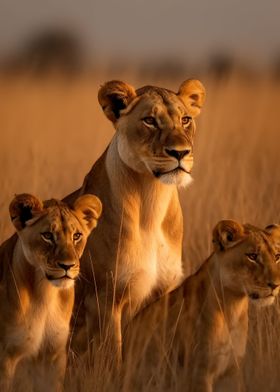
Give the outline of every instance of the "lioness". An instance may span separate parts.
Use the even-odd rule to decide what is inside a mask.
[[[231,220],[218,222],[213,232],[214,252],[194,275],[186,279],[179,288],[158,300],[139,313],[129,325],[125,338],[125,362],[129,369],[130,382],[135,386],[131,389],[126,384],[127,390],[136,390],[135,383],[140,377],[143,390],[149,390],[148,382],[158,377],[157,383],[167,374],[170,390],[182,390],[190,392],[211,392],[214,385],[219,386],[218,379],[223,391],[238,390],[242,379],[239,371],[240,361],[245,352],[248,326],[248,305],[249,299],[257,305],[271,305],[279,291],[280,279],[280,262],[279,243],[280,227],[272,226],[264,230],[247,225],[243,225]],[[143,380],[143,375],[147,376],[147,380]],[[151,391],[154,385],[150,383]]]
[[[74,330],[72,348],[77,352],[83,352],[91,342],[98,344],[99,339],[104,340],[107,331],[116,344],[120,358],[121,336],[121,325],[125,309],[128,317],[135,312],[144,301],[150,301],[152,296],[170,291],[180,283],[183,277],[182,264],[182,214],[176,187],[190,184],[193,164],[193,148],[195,128],[194,118],[199,114],[205,98],[205,89],[198,80],[189,80],[182,83],[178,93],[159,87],[148,86],[135,90],[132,86],[120,81],[110,81],[100,88],[98,96],[99,102],[105,114],[115,127],[116,133],[107,149],[95,164],[85,179],[82,187],[65,199],[71,203],[79,196],[86,193],[94,193],[101,199],[104,209],[99,225],[89,239],[82,266],[82,276],[86,278],[77,285],[74,318]]]
[[[72,209],[64,203],[57,200],[50,200],[43,203],[34,196],[27,194],[22,194],[15,197],[10,204],[10,215],[17,233],[1,245],[0,252],[0,390],[5,391],[9,389],[17,366],[22,360],[34,358],[34,365],[41,364],[45,374],[37,388],[41,391],[57,391],[62,387],[66,361],[66,345],[69,329],[69,323],[74,300],[74,281],[77,277],[79,272],[79,261],[85,246],[87,238],[91,231],[96,225],[101,212],[101,204],[98,198],[92,195],[84,195],[77,199]]]

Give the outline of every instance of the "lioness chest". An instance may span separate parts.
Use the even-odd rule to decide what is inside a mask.
[[[212,348],[212,368],[215,369],[215,374],[217,378],[225,374],[226,371],[233,368],[238,368],[239,362],[245,355],[247,335],[248,322],[247,313],[242,311],[241,315],[237,315],[231,320],[227,324],[225,321],[223,328],[219,330],[218,336],[212,340],[216,341]],[[218,327],[216,330],[218,331]]]
[[[6,326],[5,343],[6,347],[9,347],[9,351],[15,354],[23,357],[34,356],[48,347],[54,345],[60,346],[65,344],[67,337],[69,320],[67,321],[58,301],[57,295],[54,295],[53,297],[39,303],[35,300],[31,302],[28,309],[24,309],[20,315],[12,320],[6,320]]]
[[[120,287],[129,287],[130,295],[136,306],[154,291],[157,292],[168,292],[178,285],[183,277],[181,255],[181,246],[173,247],[169,242],[164,232],[160,228],[154,232],[146,231],[140,232],[138,238],[131,242],[126,243],[124,248],[121,251],[121,256],[122,262],[119,269],[118,279]]]

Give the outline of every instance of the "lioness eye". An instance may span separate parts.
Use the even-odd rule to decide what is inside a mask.
[[[157,123],[154,117],[150,116],[143,118],[143,122],[148,125],[151,125],[156,127],[157,125]]]
[[[50,232],[45,232],[41,233],[41,237],[44,238],[42,239],[48,242],[53,241],[54,238],[52,233]]]
[[[74,241],[78,241],[82,236],[82,233],[78,232],[76,232],[75,234],[74,232],[73,239]]]
[[[182,117],[181,121],[183,126],[185,127],[189,126],[192,120],[193,119],[189,116],[185,116],[183,117]]]
[[[280,260],[280,253],[279,253],[275,255],[275,260],[277,264]]]
[[[246,254],[246,255],[250,261],[252,261],[256,262],[258,255],[255,253],[250,253]]]

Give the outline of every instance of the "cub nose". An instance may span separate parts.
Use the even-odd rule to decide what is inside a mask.
[[[66,271],[75,266],[75,263],[73,262],[65,262],[61,263],[58,263],[59,267],[60,267]]]
[[[278,286],[279,288],[279,284],[277,284],[274,282],[268,282],[268,286],[273,290],[277,288]]]
[[[182,150],[173,150],[165,149],[165,152],[170,156],[175,158],[179,161],[184,157],[187,155],[189,155],[191,151],[190,149]]]

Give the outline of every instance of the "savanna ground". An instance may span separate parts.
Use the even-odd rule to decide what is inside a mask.
[[[230,218],[264,227],[273,222],[280,222],[280,161],[279,157],[280,137],[279,106],[280,84],[265,76],[248,79],[234,75],[219,82],[207,76],[201,78],[207,89],[207,102],[198,123],[195,148],[195,166],[193,174],[195,180],[189,188],[180,192],[185,221],[184,259],[187,275],[195,270],[211,252],[211,231],[216,222],[224,218]],[[35,80],[23,77],[15,79],[0,77],[0,192],[0,238],[1,242],[14,231],[8,217],[8,204],[15,193],[28,192],[45,199],[52,197],[61,198],[80,186],[86,173],[105,148],[113,133],[113,129],[102,113],[97,101],[97,90],[101,83],[116,76],[104,74],[82,76],[71,81],[54,78]],[[280,378],[280,309],[277,305],[267,309],[251,309],[250,332],[244,369],[247,391],[277,391]],[[66,391],[106,390],[113,391],[117,389],[115,381],[105,370],[98,374],[84,369],[72,377],[68,374],[66,380]],[[147,83],[160,85],[176,91],[181,81],[145,80],[128,73],[122,79],[138,87]],[[143,384],[143,390],[162,391],[160,379],[155,379],[152,389]],[[130,371],[128,367],[124,375],[127,385],[132,385],[129,381]],[[177,390],[175,380],[172,390]],[[138,370],[145,373],[145,367]]]

